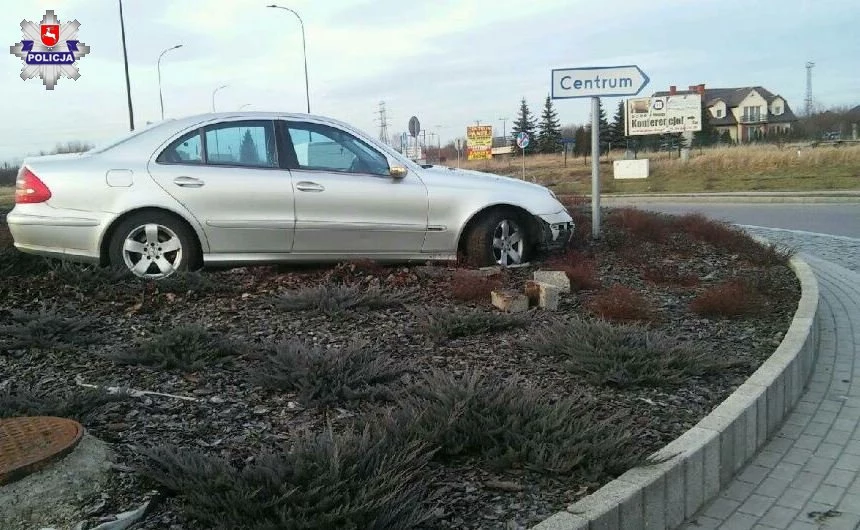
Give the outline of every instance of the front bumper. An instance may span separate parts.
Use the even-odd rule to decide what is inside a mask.
[[[572,219],[566,211],[562,211],[554,214],[536,216],[539,222],[541,228],[541,232],[538,238],[538,246],[541,251],[551,251],[561,249],[567,246],[573,236],[575,227]]]

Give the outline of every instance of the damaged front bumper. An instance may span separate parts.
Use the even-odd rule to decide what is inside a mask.
[[[541,232],[538,238],[538,248],[542,251],[551,251],[565,248],[573,237],[575,226],[571,217],[566,211],[563,211],[552,214],[535,216],[539,222],[541,228]]]

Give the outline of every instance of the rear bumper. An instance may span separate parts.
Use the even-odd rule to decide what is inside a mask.
[[[539,249],[543,251],[550,251],[565,248],[573,236],[575,226],[571,217],[566,211],[561,211],[553,214],[536,216],[539,221],[541,232],[538,242]]]
[[[38,206],[26,208],[31,211],[23,212],[17,207],[7,214],[6,220],[16,248],[22,252],[53,257],[69,258],[77,260],[98,262],[100,258],[99,239],[102,229],[106,220],[92,217],[79,216],[81,212],[73,212]]]

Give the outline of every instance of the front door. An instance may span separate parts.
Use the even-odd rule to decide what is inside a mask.
[[[426,188],[419,176],[411,172],[399,180],[390,176],[387,158],[380,152],[348,131],[327,125],[305,122],[281,122],[284,129],[284,154],[292,174],[295,193],[296,230],[293,249],[294,253],[379,255],[420,253],[427,229],[428,197]]]
[[[216,123],[188,133],[171,144],[149,164],[149,172],[162,188],[184,206],[202,224],[212,254],[271,253],[290,252],[293,243],[294,221],[293,189],[290,172],[279,163],[276,145],[274,121],[268,120],[244,120]]]

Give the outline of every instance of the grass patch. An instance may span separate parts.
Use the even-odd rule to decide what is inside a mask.
[[[141,450],[143,475],[180,497],[182,511],[211,528],[256,530],[293,529],[299,530],[354,529],[392,530],[417,527],[432,517],[432,505],[425,500],[429,497],[425,468],[431,456],[422,442],[394,447],[386,437],[373,435],[369,428],[360,433],[333,434],[329,431],[321,435],[301,434],[290,451],[258,455],[250,463],[237,467],[224,459],[202,454],[199,450],[163,446]]]
[[[642,272],[641,276],[643,280],[653,284],[670,286],[693,287],[698,286],[700,282],[700,278],[693,274],[682,273],[676,264],[668,263],[663,262],[658,266],[646,266]]]
[[[615,322],[646,321],[653,319],[655,314],[655,308],[643,295],[628,287],[617,284],[595,293],[586,306],[598,316],[604,319]]]
[[[57,311],[56,307],[48,308],[44,307],[38,311],[30,312],[14,309],[10,310],[11,324],[0,326],[0,337],[6,337],[0,340],[0,344],[6,349],[12,350],[26,348],[47,349],[66,349],[95,342],[99,337],[91,330],[95,321],[94,317],[65,317]]]
[[[137,364],[150,366],[160,369],[178,369],[185,372],[197,371],[213,364],[221,364],[244,352],[243,346],[238,342],[209,331],[203,326],[196,324],[181,325],[147,340],[141,341],[131,349],[115,351],[107,356],[119,364]]]
[[[354,285],[323,284],[319,286],[304,288],[285,293],[276,300],[276,305],[287,311],[310,311],[334,317],[344,316],[348,311],[357,310],[369,310],[400,306],[413,301],[417,298],[417,291],[410,289],[398,289],[364,288]]]
[[[541,390],[520,385],[518,381],[490,380],[475,372],[468,372],[459,378],[443,372],[435,372],[426,376],[399,405],[390,418],[390,430],[408,440],[426,441],[438,450],[436,458],[445,461],[464,458],[474,459],[496,470],[523,468],[544,473],[566,475],[574,472],[593,479],[607,473],[616,475],[642,462],[644,458],[643,448],[636,444],[625,421],[619,418],[599,419],[591,402],[583,396],[572,396],[554,400]]]
[[[600,160],[602,189],[620,193],[634,193],[663,192],[675,193],[708,191],[715,192],[764,190],[769,191],[804,191],[834,189],[858,189],[857,168],[860,164],[860,146],[803,148],[799,156],[796,147],[781,148],[775,145],[745,145],[741,146],[694,149],[688,162],[680,162],[676,153],[658,152],[640,152],[638,158],[649,158],[651,172],[648,179],[615,181],[613,177],[613,162],[624,158],[624,150],[614,151]],[[591,189],[591,159],[569,158],[565,169],[563,154],[526,156],[526,177],[543,184],[555,184],[554,191],[563,197],[569,194],[589,194]],[[495,157],[490,161],[464,162],[465,168],[520,178],[520,168],[507,157]]]
[[[547,268],[557,270],[564,271],[570,282],[572,291],[591,290],[599,288],[601,284],[598,275],[595,259],[588,257],[585,253],[570,249],[563,254],[551,259],[547,262]]]
[[[760,313],[766,306],[763,296],[752,286],[743,280],[733,279],[705,289],[692,300],[689,307],[692,312],[706,317],[724,317],[733,318]]]
[[[764,266],[787,265],[790,259],[797,251],[793,248],[771,243],[764,244],[757,241],[741,228],[732,226],[727,223],[709,219],[700,214],[686,214],[675,219],[676,230],[694,240],[704,242],[729,253],[739,255],[756,265]]]
[[[366,345],[353,345],[342,348],[323,347],[299,340],[289,340],[270,346],[262,356],[264,363],[251,371],[252,382],[265,388],[279,391],[296,392],[300,401],[307,406],[323,406],[338,402],[379,399],[390,399],[394,396],[391,387],[408,370],[394,361],[388,354],[376,352]]]
[[[435,341],[440,342],[445,340],[495,332],[506,331],[526,326],[530,321],[530,316],[523,314],[506,313],[478,310],[453,310],[449,308],[432,308],[428,309],[414,309],[413,313],[418,317],[420,330]]]
[[[227,294],[237,292],[237,287],[233,284],[222,281],[215,281],[210,275],[196,271],[178,271],[165,278],[154,282],[156,289],[161,293],[170,293],[178,295],[186,295],[190,293],[199,294],[210,294],[223,293]]]
[[[720,373],[737,365],[716,359],[713,354],[693,346],[683,345],[663,335],[635,325],[614,325],[604,321],[593,321],[578,319],[570,322],[552,324],[536,333],[521,345],[559,361],[564,369],[583,377],[591,384],[624,388],[633,387],[674,387],[689,382],[690,376],[701,376]]]
[[[6,277],[9,276],[15,277],[42,273],[51,269],[51,265],[50,260],[42,257],[24,253],[19,251],[12,246],[10,241],[10,246],[4,248],[0,248],[0,276]]]
[[[14,387],[10,386],[0,391],[0,418],[5,418],[19,416],[52,416],[72,419],[79,422],[85,422],[95,412],[106,404],[128,399],[128,395],[123,393],[109,393],[100,389],[76,388],[67,390]]]
[[[15,203],[15,186],[0,186],[0,210],[11,210]]]

